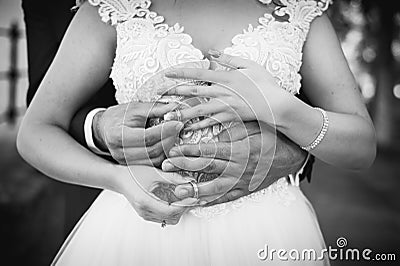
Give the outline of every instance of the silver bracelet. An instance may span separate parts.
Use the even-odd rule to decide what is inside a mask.
[[[321,142],[324,138],[328,130],[329,124],[329,120],[326,111],[320,108],[314,108],[317,110],[321,112],[323,117],[323,125],[320,132],[314,141],[310,144],[306,146],[300,147],[304,150],[309,152],[310,151],[316,148]]]

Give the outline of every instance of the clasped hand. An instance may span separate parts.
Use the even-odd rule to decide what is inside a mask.
[[[187,179],[175,174],[173,180],[164,177],[170,173],[160,171],[150,174],[143,172],[139,178],[141,182],[132,183],[132,178],[123,180],[130,180],[130,189],[123,189],[123,193],[130,201],[136,210],[144,219],[159,222],[166,219],[169,224],[178,222],[182,214],[197,204],[214,204],[234,200],[255,190],[265,181],[274,152],[275,134],[269,130],[261,131],[256,119],[271,124],[275,124],[272,116],[259,117],[258,113],[266,112],[267,106],[263,100],[267,91],[269,102],[279,102],[286,96],[278,86],[272,76],[262,67],[252,61],[226,55],[214,54],[214,60],[223,65],[228,65],[236,70],[230,71],[217,71],[191,68],[179,69],[167,73],[167,77],[210,81],[212,86],[177,86],[166,92],[168,94],[211,98],[208,102],[181,110],[183,121],[205,115],[207,118],[191,125],[187,130],[196,130],[219,123],[234,121],[251,121],[227,130],[220,135],[218,145],[210,144],[189,145],[172,148],[180,131],[183,127],[182,122],[172,121],[150,128],[145,129],[146,119],[150,117],[160,117],[174,110],[177,106],[173,104],[163,105],[152,105],[141,103],[132,103],[128,105],[120,105],[106,110],[97,121],[94,134],[99,143],[103,144],[103,149],[107,149],[119,163],[130,165],[148,165],[159,166],[163,162],[163,171],[174,172],[181,170],[196,171],[220,174],[220,177],[213,181],[199,185],[199,200],[191,198],[193,193]],[[147,192],[164,183],[164,190],[159,190],[158,196],[165,196],[164,200],[175,202],[172,206],[164,201],[154,199]],[[269,104],[271,109],[277,109],[276,105]],[[121,117],[127,117],[126,121],[122,121]],[[264,161],[260,168],[259,161]],[[143,175],[149,182],[144,182]],[[140,186],[141,192],[137,191]]]
[[[170,71],[165,74],[168,78],[183,79],[182,85],[160,89],[160,93],[171,95],[176,95],[194,97],[203,97],[211,99],[207,102],[181,111],[181,118],[186,121],[196,117],[208,117],[200,122],[189,125],[188,130],[196,130],[220,123],[235,121],[261,121],[270,125],[276,125],[276,121],[274,116],[278,115],[284,110],[285,106],[284,101],[292,96],[280,87],[273,76],[262,66],[253,61],[234,56],[223,54],[217,51],[210,51],[212,58],[216,63],[231,69],[231,71],[218,71],[206,69],[192,68],[178,68]],[[188,85],[183,81],[190,80],[205,81],[212,84],[208,86],[200,85]]]

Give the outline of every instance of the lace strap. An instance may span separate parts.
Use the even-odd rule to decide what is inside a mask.
[[[329,6],[333,3],[333,0],[280,0],[282,7],[277,7],[276,14],[280,16],[289,15],[289,22],[293,23],[305,32],[308,33],[310,26],[312,22],[316,17],[321,16],[324,12],[328,10]]]
[[[89,3],[94,6],[99,6],[99,14],[103,22],[108,23],[114,26],[131,18],[138,17],[146,18],[151,19],[153,23],[157,23],[163,20],[163,18],[155,13],[150,11],[149,8],[151,4],[151,0],[88,0]],[[77,1],[83,1],[79,0]]]

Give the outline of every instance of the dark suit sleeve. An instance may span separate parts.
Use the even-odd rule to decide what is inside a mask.
[[[111,79],[108,80],[96,95],[84,105],[84,107],[79,110],[74,116],[72,120],[70,125],[69,132],[80,144],[87,147],[84,135],[84,124],[87,114],[92,110],[96,108],[103,107],[108,107],[117,104],[114,94],[115,94],[115,90],[112,83]]]
[[[28,106],[33,98],[42,80],[53,60],[64,35],[74,14],[70,9],[75,5],[75,0],[59,1],[55,4],[49,0],[34,1],[32,0],[23,0],[22,5],[26,29],[28,53],[28,73],[29,85],[26,100]],[[100,91],[79,110],[74,116],[71,122],[69,130],[70,134],[82,145],[86,146],[86,142],[84,136],[84,122],[87,115],[92,109],[99,107],[106,107],[117,104],[114,97],[114,87],[109,79]]]
[[[22,8],[24,12],[24,18],[25,22],[28,56],[28,74],[29,86],[26,101],[28,106],[29,105],[54,57],[57,51],[66,30],[74,14],[70,10],[70,5],[73,4],[74,0],[62,1],[56,5],[48,3],[44,0],[40,1],[24,0],[22,2]]]

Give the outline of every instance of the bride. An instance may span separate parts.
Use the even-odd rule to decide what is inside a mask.
[[[177,158],[172,156],[163,162],[163,170],[143,165],[122,166],[111,163],[87,151],[66,133],[72,116],[111,75],[116,89],[116,98],[120,104],[132,102],[157,103],[148,115],[153,124],[166,123],[163,119],[188,121],[176,147],[166,147],[166,151],[185,152],[178,149],[185,136],[217,128],[208,141],[213,140],[221,128],[242,121],[258,121],[261,128],[275,128],[303,148],[320,159],[335,166],[352,169],[368,167],[375,158],[375,136],[373,126],[329,20],[324,13],[330,4],[330,0],[219,0],[215,1],[175,0],[90,0],[81,3],[55,58],[22,122],[17,142],[18,150],[26,160],[49,176],[61,181],[105,189],[77,224],[52,263],[59,265],[244,265],[271,264],[328,265],[323,238],[313,209],[301,191],[294,176],[283,177],[270,186],[229,203],[203,206],[209,199],[202,194],[203,185],[190,178],[176,173],[179,168]],[[154,197],[154,186],[161,183],[177,185],[188,190],[189,196],[171,204]],[[313,249],[319,258],[307,260],[290,256],[289,250],[300,251]],[[208,100],[180,109],[182,100],[193,96]],[[301,90],[306,94],[312,105],[308,105],[294,96]],[[146,82],[158,75],[156,82]],[[181,84],[182,79],[195,81]],[[150,207],[157,205],[157,212]],[[208,54],[211,62],[204,57]]]

